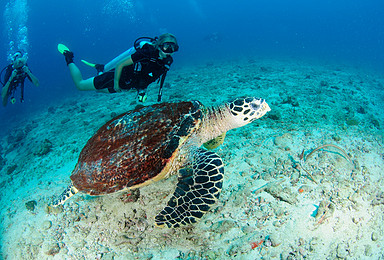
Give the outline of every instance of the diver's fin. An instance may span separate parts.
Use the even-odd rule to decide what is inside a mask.
[[[87,65],[96,69],[97,70],[97,74],[99,75],[103,73],[104,71],[104,65],[102,64],[96,64],[83,60],[81,60],[83,63]]]
[[[60,53],[63,54],[64,54],[65,51],[70,51],[68,47],[63,44],[58,44],[57,48]]]
[[[97,64],[91,63],[87,61],[83,60],[80,61],[87,65],[91,67],[95,68]]]
[[[203,145],[206,149],[211,150],[216,148],[221,145],[224,141],[226,134],[227,133],[224,133],[215,138],[203,144]]]

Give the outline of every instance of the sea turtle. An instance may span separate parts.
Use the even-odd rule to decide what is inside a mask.
[[[204,215],[217,200],[222,187],[224,168],[221,158],[215,153],[200,147],[205,143],[208,148],[217,146],[214,141],[222,142],[224,135],[228,130],[243,126],[265,115],[270,109],[264,99],[248,97],[238,98],[233,101],[217,107],[206,108],[200,102],[196,101],[173,103],[162,103],[138,108],[115,117],[99,129],[94,136],[90,138],[81,152],[77,163],[70,178],[72,183],[51,206],[58,206],[79,191],[91,195],[102,195],[124,190],[137,188],[160,180],[178,172],[178,183],[173,195],[166,206],[155,218],[155,224],[159,226],[177,227],[181,225],[193,223]]]

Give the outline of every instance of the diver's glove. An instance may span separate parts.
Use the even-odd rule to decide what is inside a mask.
[[[65,60],[68,66],[70,63],[74,63],[73,58],[74,60],[74,56],[73,52],[69,51],[65,50],[67,51],[64,51],[63,55],[65,56]]]
[[[104,65],[102,64],[95,64],[95,66],[94,66],[97,71],[98,76],[99,75],[103,73],[104,71]]]

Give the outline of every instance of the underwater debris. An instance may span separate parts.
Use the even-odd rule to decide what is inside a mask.
[[[252,194],[256,194],[260,193],[264,191],[268,193],[276,199],[279,200],[286,202],[290,204],[295,204],[297,201],[297,195],[292,193],[289,188],[283,188],[281,184],[286,180],[283,178],[279,178],[279,179],[272,181],[269,182],[265,184],[253,191],[252,190]]]
[[[256,194],[260,193],[269,188],[273,186],[278,185],[285,181],[285,179],[281,178],[279,178],[279,179],[271,181],[265,184],[253,191],[252,190],[252,194]]]
[[[58,243],[56,242],[52,242],[46,246],[45,250],[45,254],[52,256],[54,256],[60,252],[60,247]]]
[[[30,200],[32,201],[29,201],[25,203],[26,209],[32,212],[34,212],[35,208],[37,204],[38,203],[34,200]]]
[[[127,192],[123,192],[120,197],[120,200],[125,203],[134,202],[135,202],[139,199],[140,195],[140,189],[135,189]]]
[[[303,157],[304,162],[308,160],[311,155],[315,152],[321,150],[325,149],[323,148],[332,147],[337,149],[342,153],[340,154],[336,152],[336,154],[338,154],[345,158],[345,159],[353,164],[353,163],[350,157],[349,156],[343,149],[336,145],[330,144],[326,144],[321,146],[320,146],[312,150],[308,155]],[[304,151],[304,149],[302,154],[305,155]],[[324,151],[329,152],[331,151],[324,150]]]
[[[343,149],[336,145],[332,144],[326,144],[318,147],[312,150],[305,151],[305,148],[299,156],[300,161],[298,162],[294,161],[291,157],[291,159],[294,163],[294,168],[298,169],[300,171],[300,175],[302,174],[301,173],[300,169],[301,169],[306,172],[306,173],[309,178],[310,179],[317,184],[319,184],[318,183],[313,176],[304,166],[305,162],[317,151],[318,151],[322,150],[326,152],[330,152],[335,153],[343,157],[355,167],[355,165],[351,158],[349,156]],[[333,152],[328,150],[324,150],[324,148],[332,147],[338,150],[340,152]]]
[[[47,220],[42,223],[42,228],[43,230],[47,230],[51,228],[52,226],[52,222],[49,220]]]
[[[6,168],[6,174],[9,175],[13,174],[15,170],[16,170],[18,166],[15,164],[13,164],[9,166]]]
[[[43,143],[42,141],[41,143],[34,153],[34,154],[38,156],[42,156],[48,154],[52,149],[53,145],[48,139],[44,139]]]
[[[379,236],[378,232],[374,231],[371,233],[371,240],[373,241],[377,241],[379,238]]]
[[[302,185],[297,189],[298,193],[300,193],[311,192],[313,189],[310,185]]]
[[[347,244],[343,242],[341,243],[339,243],[336,248],[336,254],[337,258],[341,259],[345,259],[349,256],[350,252],[349,254],[350,248],[349,250],[348,244]]]
[[[380,191],[374,196],[374,197],[371,203],[372,206],[376,206],[382,204],[384,204],[384,192]]]
[[[256,241],[251,243],[251,249],[255,249],[256,248],[265,242],[263,241],[265,240],[259,240],[261,241]]]
[[[320,225],[327,219],[332,216],[335,210],[335,206],[332,202],[328,201],[322,200],[319,205],[314,215],[316,221],[315,225],[315,229]]]
[[[297,202],[297,198],[295,193],[294,195],[290,190],[289,188],[284,188],[280,185],[274,185],[276,186],[271,186],[266,188],[265,191],[267,192],[275,198],[275,199],[283,201],[288,203],[292,205],[296,203]]]

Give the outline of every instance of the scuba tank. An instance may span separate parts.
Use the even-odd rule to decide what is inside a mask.
[[[111,70],[115,68],[118,63],[129,56],[135,52],[135,48],[133,47],[131,47],[131,48],[127,50],[118,56],[116,57],[112,60],[104,65],[104,72],[110,71]]]
[[[116,65],[123,60],[134,53],[139,49],[145,44],[152,44],[157,40],[157,36],[156,38],[145,37],[141,37],[137,39],[136,39],[134,43],[133,47],[132,47],[115,58],[106,64],[104,66],[104,72],[114,69],[115,69]]]
[[[3,87],[6,83],[7,82],[4,82],[3,74],[5,70],[6,70],[8,66],[7,66],[3,68],[0,73],[0,82]]]

